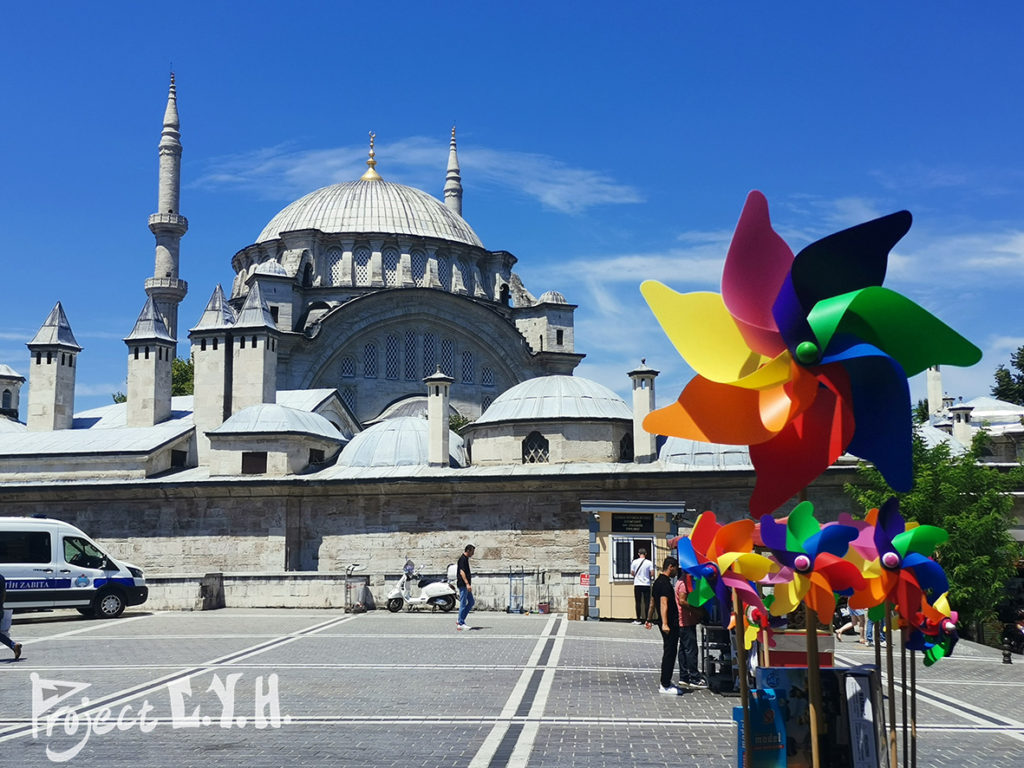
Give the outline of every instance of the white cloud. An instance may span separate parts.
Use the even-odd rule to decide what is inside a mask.
[[[618,182],[601,171],[574,167],[549,155],[492,149],[468,145],[458,149],[462,176],[476,184],[511,190],[522,196],[533,198],[546,207],[564,213],[577,214],[593,206],[611,203],[639,203],[644,199],[635,188]],[[291,200],[316,188],[359,178],[366,169],[367,146],[351,146],[323,149],[298,149],[289,143],[213,159],[208,169],[193,185],[202,188],[230,187],[255,193],[267,199]],[[409,137],[389,143],[378,143],[375,148],[379,171],[384,178],[426,189],[442,187],[447,159],[446,147],[435,140],[422,137]]]

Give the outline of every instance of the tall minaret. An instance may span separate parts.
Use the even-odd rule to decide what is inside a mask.
[[[456,130],[454,124],[451,133],[449,160],[447,168],[446,182],[444,186],[444,201],[446,206],[460,216],[462,215],[462,197],[463,193],[456,147]]]
[[[179,214],[181,148],[174,76],[172,72],[159,150],[159,180],[158,211],[149,217],[149,227],[155,236],[156,246],[154,275],[145,281],[145,291],[153,300],[171,338],[177,339],[177,320],[178,306],[187,292],[187,283],[179,278],[179,254],[180,240],[188,228],[187,219]]]

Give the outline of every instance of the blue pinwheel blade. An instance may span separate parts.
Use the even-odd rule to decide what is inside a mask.
[[[696,554],[691,541],[688,537],[682,537],[677,544],[677,555],[679,562],[680,568],[689,572],[698,568],[701,564]]]
[[[941,565],[935,561],[921,554],[910,552],[904,557],[902,565],[903,569],[912,571],[929,604],[949,589],[948,579]]]
[[[814,338],[814,334],[806,318],[807,313],[802,306],[793,285],[791,274],[787,274],[773,303],[772,314],[781,336],[788,349],[794,350],[800,342]]]
[[[856,529],[849,526],[839,525],[830,525],[821,529],[821,531],[805,541],[804,546],[808,553],[815,559],[821,552],[826,552],[840,558],[845,555],[849,547],[849,543],[860,535]]]
[[[715,590],[719,606],[719,611],[723,628],[727,628],[730,620],[732,607],[731,604],[731,590],[719,577],[715,582]]]
[[[832,234],[809,245],[797,254],[791,267],[792,283],[805,316],[819,300],[871,286],[881,286],[886,274],[888,255],[892,248],[908,231],[913,220],[909,211],[900,211]]]
[[[899,363],[871,344],[853,343],[847,338],[833,340],[823,363],[840,362],[849,375],[855,429],[853,437],[847,448],[848,452],[874,464],[892,489],[901,492],[909,491],[913,483],[912,460],[912,420],[909,389],[906,375]]]

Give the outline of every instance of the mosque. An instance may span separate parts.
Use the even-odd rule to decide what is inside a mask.
[[[0,363],[0,514],[43,514],[68,520],[147,571],[156,606],[181,607],[194,600],[203,573],[222,573],[230,605],[339,605],[338,575],[359,562],[378,601],[407,558],[439,574],[469,540],[477,545],[478,601],[495,609],[515,602],[510,585],[521,572],[526,610],[542,602],[564,611],[567,597],[587,595],[592,617],[630,617],[632,606],[629,563],[641,547],[661,558],[668,539],[706,508],[725,520],[743,518],[755,475],[745,448],[656,439],[639,426],[654,404],[656,371],[642,362],[631,372],[633,403],[573,372],[583,357],[574,346],[573,305],[554,290],[533,296],[513,270],[518,259],[506,250],[488,250],[462,215],[463,193],[454,128],[448,148],[442,199],[387,180],[377,166],[372,134],[366,171],[359,179],[314,190],[279,211],[252,242],[233,255],[230,291],[215,286],[203,313],[187,330],[179,326],[178,307],[190,287],[180,276],[180,245],[189,225],[179,206],[182,151],[176,89],[172,74],[159,145],[158,209],[147,222],[155,238],[155,266],[140,314],[126,336],[127,402],[74,412],[76,360],[83,352],[59,301],[28,345],[30,374],[25,424],[18,421],[23,376]],[[851,509],[842,489],[856,462],[840,462],[812,486],[811,497],[825,516]],[[171,397],[171,372],[178,341],[187,333],[194,365],[194,395]]]

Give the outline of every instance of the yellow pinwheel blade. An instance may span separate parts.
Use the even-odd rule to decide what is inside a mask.
[[[656,281],[645,281],[641,286],[641,292],[667,336],[679,353],[695,371],[710,380],[724,383],[733,382],[757,371],[764,361],[761,355],[750,350],[726,307],[720,294],[705,292],[681,294]]]
[[[786,615],[796,609],[807,590],[809,586],[809,582],[805,576],[798,573],[794,573],[792,581],[774,585],[774,599],[771,604],[770,609],[771,615],[776,616]]]

